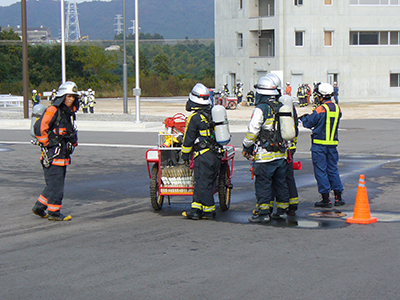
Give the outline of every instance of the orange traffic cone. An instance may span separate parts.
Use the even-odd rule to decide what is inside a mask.
[[[377,218],[375,217],[371,217],[366,187],[365,184],[365,176],[360,174],[358,188],[356,198],[354,212],[353,217],[349,218],[347,218],[347,223],[365,224],[369,224],[377,222]]]

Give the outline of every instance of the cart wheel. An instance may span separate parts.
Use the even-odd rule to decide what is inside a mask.
[[[230,101],[228,104],[228,109],[229,109],[233,110],[237,108],[237,103],[233,101]]]
[[[219,188],[218,192],[219,200],[220,207],[222,211],[226,211],[230,208],[231,192],[232,186],[228,186],[227,182],[228,174],[227,163],[223,163],[221,166],[219,177]]]
[[[158,166],[156,163],[152,168],[151,174],[150,191],[150,196],[151,204],[154,210],[159,210],[162,208],[164,197],[159,195],[159,191],[158,172]]]

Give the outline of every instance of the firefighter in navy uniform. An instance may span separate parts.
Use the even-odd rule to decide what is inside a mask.
[[[255,191],[257,202],[256,209],[248,220],[253,223],[261,223],[268,222],[271,216],[274,218],[281,218],[286,211],[289,205],[289,198],[288,187],[286,181],[286,148],[279,146],[271,141],[270,137],[273,133],[274,121],[274,115],[271,106],[279,106],[276,98],[279,94],[277,87],[272,78],[266,77],[261,77],[256,86],[256,97],[255,108],[245,136],[243,142],[243,156],[248,159],[254,158]],[[273,197],[276,196],[276,213],[271,215],[273,207]]]
[[[305,114],[300,117],[304,127],[312,129],[312,144],[311,148],[314,173],[318,186],[318,190],[322,197],[322,201],[314,203],[316,207],[328,208],[332,207],[331,201],[329,195],[331,190],[334,190],[335,200],[335,206],[340,206],[345,204],[342,198],[342,194],[343,188],[337,166],[338,158],[338,153],[337,149],[338,143],[338,134],[339,122],[342,114],[339,106],[331,101],[334,91],[332,85],[325,83],[321,83],[316,86],[314,91],[318,99],[319,104],[311,115]]]
[[[43,115],[34,125],[34,129],[36,137],[42,149],[41,161],[43,168],[45,181],[46,185],[32,209],[33,213],[43,218],[48,217],[48,220],[59,221],[66,221],[71,220],[71,216],[61,214],[62,201],[64,192],[64,185],[67,167],[71,162],[70,156],[78,143],[77,131],[74,126],[75,114],[79,107],[77,88],[75,82],[67,81],[60,86],[53,104],[47,108]]]
[[[181,214],[186,218],[195,220],[202,219],[214,219],[215,215],[215,204],[213,196],[213,187],[217,179],[221,164],[221,148],[216,142],[211,117],[211,102],[209,98],[209,91],[202,83],[198,83],[193,87],[186,105],[186,110],[194,112],[188,117],[185,130],[181,154],[184,162],[188,165],[193,153],[194,161],[194,170],[195,182],[193,194],[193,199],[190,211],[185,211]]]

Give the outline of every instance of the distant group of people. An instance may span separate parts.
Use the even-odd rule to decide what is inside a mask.
[[[79,103],[82,108],[82,112],[85,113],[94,113],[94,108],[96,103],[95,98],[95,92],[90,88],[86,91],[81,91],[77,94],[79,98]],[[40,103],[41,96],[35,88],[33,91],[32,89],[32,98],[31,98],[33,106],[34,106]],[[53,89],[49,98],[50,104],[53,104],[56,98],[57,94],[57,93],[56,89]]]

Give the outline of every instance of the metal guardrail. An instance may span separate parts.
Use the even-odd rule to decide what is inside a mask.
[[[23,98],[22,96],[6,95],[0,95],[0,107],[5,107],[3,108],[12,107],[22,107],[23,105]]]

